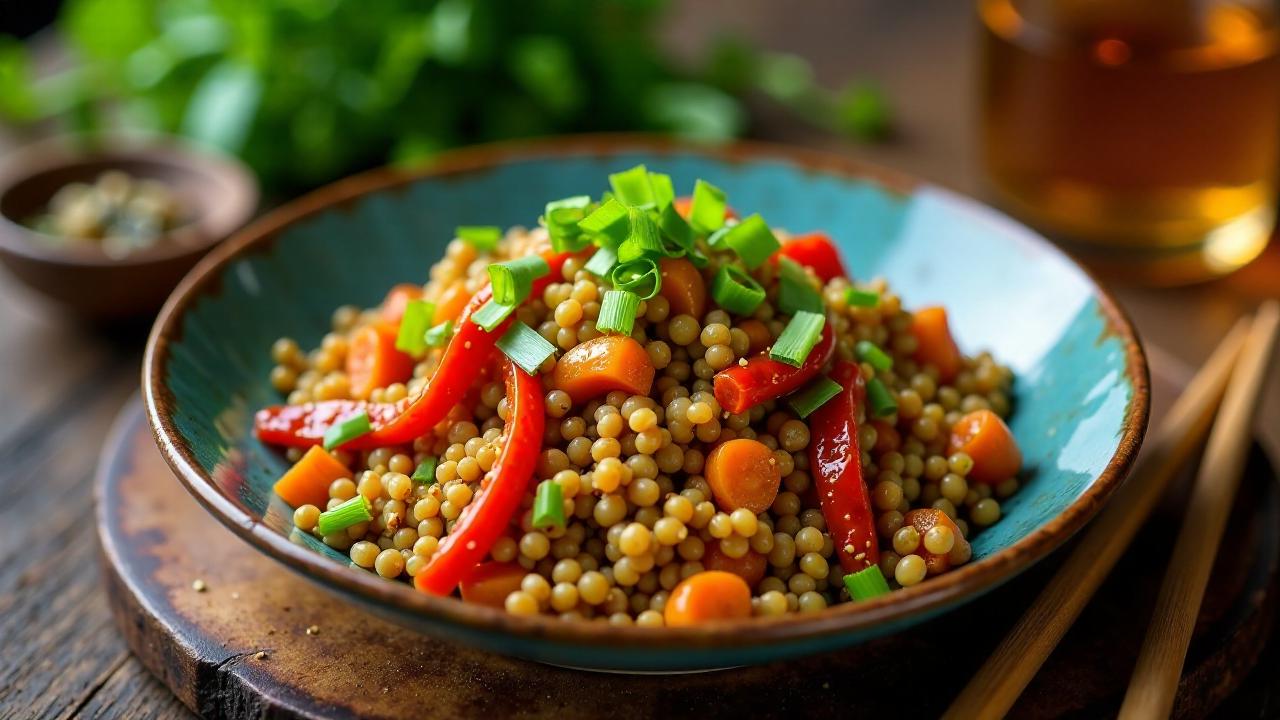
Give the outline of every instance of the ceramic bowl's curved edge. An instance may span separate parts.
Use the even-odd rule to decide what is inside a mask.
[[[169,340],[181,337],[181,316],[202,291],[216,292],[219,270],[241,254],[268,247],[282,228],[334,206],[342,206],[371,191],[391,189],[425,176],[444,176],[484,168],[502,160],[550,157],[567,153],[690,152],[728,161],[768,158],[790,162],[803,169],[873,178],[904,194],[920,185],[909,177],[844,158],[760,143],[740,143],[724,148],[703,148],[650,137],[605,135],[504,143],[454,151],[419,172],[376,170],[337,182],[273,212],[236,234],[197,264],[165,303],[149,336],[141,374],[147,418],[162,455],[189,492],[236,534],[302,575],[396,617],[402,624],[452,635],[464,630],[472,641],[480,634],[537,645],[542,655],[548,647],[577,658],[592,652],[609,656],[656,652],[668,660],[699,651],[728,652],[740,658],[754,648],[765,648],[772,660],[794,645],[797,655],[826,649],[816,642],[838,634],[848,645],[907,625],[992,589],[1057,548],[1093,516],[1129,470],[1145,432],[1149,408],[1149,387],[1144,353],[1128,319],[1113,298],[1089,276],[1090,289],[1099,299],[1106,323],[1126,346],[1126,376],[1133,388],[1122,435],[1104,471],[1064,512],[1006,549],[925,583],[865,602],[845,604],[814,615],[718,623],[695,628],[652,629],[563,622],[555,618],[511,616],[499,610],[429,596],[338,565],[290,542],[286,537],[261,525],[220,494],[180,439],[168,413],[173,401],[164,382]],[[1062,254],[1045,241],[1046,251]]]

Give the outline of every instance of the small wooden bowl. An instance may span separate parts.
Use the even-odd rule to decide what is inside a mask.
[[[251,219],[258,205],[258,183],[248,168],[232,158],[199,150],[172,138],[107,135],[94,137],[92,148],[63,137],[30,144],[0,159],[0,260],[24,283],[85,318],[99,320],[127,318],[155,312],[183,276],[212,246]],[[192,218],[167,234],[153,246],[119,258],[110,257],[94,243],[78,243],[72,247],[56,247],[23,222],[44,210],[53,194],[71,182],[93,182],[103,172],[117,169],[135,177],[158,180],[166,184]]]

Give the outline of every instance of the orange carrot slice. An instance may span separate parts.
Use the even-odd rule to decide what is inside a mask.
[[[961,355],[949,329],[946,310],[941,307],[927,307],[914,312],[910,331],[917,340],[917,349],[913,355],[918,362],[934,365],[939,371],[940,380],[945,383],[953,381],[961,366]]]
[[[973,460],[973,466],[967,476],[970,481],[986,484],[998,484],[1008,479],[1015,477],[1022,464],[1022,455],[1013,434],[1001,418],[992,411],[984,409],[965,414],[952,428],[948,445],[949,453],[964,452]]]
[[[568,351],[557,363],[554,373],[556,386],[570,395],[574,403],[580,403],[613,390],[622,390],[631,394],[647,395],[652,385],[655,370],[648,355],[640,344],[629,336],[619,335],[603,335],[580,344]]]
[[[323,510],[328,502],[330,484],[337,479],[352,477],[352,472],[332,455],[320,446],[312,446],[273,486],[274,492],[293,508],[307,504],[313,505]]]
[[[705,459],[704,474],[718,506],[727,513],[739,508],[745,508],[757,514],[768,508],[776,498],[781,480],[780,468],[770,449],[755,439],[737,438],[717,445]]]
[[[459,583],[462,600],[498,608],[504,608],[506,598],[510,593],[520,589],[521,582],[528,571],[516,563],[486,562],[477,565],[471,573]]]
[[[745,618],[751,616],[751,591],[745,580],[733,573],[713,570],[695,574],[679,583],[671,592],[664,610],[664,619],[667,626],[692,626],[705,622]]]
[[[358,399],[367,399],[374,389],[411,379],[415,363],[414,359],[395,347],[397,332],[396,327],[380,323],[359,328],[351,337],[346,363],[346,368],[352,396]]]
[[[661,283],[660,293],[670,304],[670,317],[685,313],[701,320],[706,310],[707,300],[707,291],[705,282],[701,274],[689,260],[682,258],[667,258],[660,261]]]

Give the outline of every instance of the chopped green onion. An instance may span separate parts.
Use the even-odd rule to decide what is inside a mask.
[[[734,226],[723,238],[723,242],[735,251],[749,269],[756,269],[782,247],[763,219],[757,214],[753,214]]]
[[[541,335],[522,322],[515,322],[502,337],[498,339],[496,345],[509,359],[533,376],[545,360],[556,352],[556,348]]]
[[[643,300],[651,299],[661,290],[661,271],[656,261],[651,258],[643,258],[628,263],[616,265],[613,269],[609,278],[615,289],[634,292]]]
[[[695,184],[692,197],[689,222],[700,232],[709,234],[719,230],[724,224],[726,213],[726,195],[722,190],[713,185],[698,178]]]
[[[629,208],[611,197],[578,223],[580,228],[583,232],[603,239],[605,246],[617,247],[625,240],[630,232],[631,225]]]
[[[662,173],[655,173],[651,172],[649,175],[651,189],[655,204],[660,208],[671,205],[674,199],[675,195],[672,181],[669,175]]]
[[[548,216],[558,209],[570,208],[577,209],[586,209],[591,203],[591,197],[587,195],[580,195],[549,202],[545,205],[544,215]]]
[[[849,288],[846,292],[846,301],[847,305],[857,307],[875,307],[880,302],[880,294],[873,291],[862,290],[854,288]]]
[[[438,461],[436,457],[428,457],[419,464],[411,476],[411,480],[417,483],[430,485],[437,482],[435,472]]]
[[[434,304],[423,300],[411,300],[407,304],[399,326],[395,347],[400,351],[414,355],[422,353],[426,348],[424,336],[430,326],[435,310]]]
[[[498,303],[492,298],[470,316],[471,321],[488,332],[492,332],[500,324],[515,310],[515,306]]]
[[[427,346],[433,348],[443,347],[446,344],[453,333],[453,320],[447,320],[427,330],[424,334],[424,341]]]
[[[361,411],[329,427],[325,432],[323,438],[323,446],[325,450],[331,450],[337,447],[372,431],[372,427],[367,412]]]
[[[674,205],[667,204],[659,214],[658,226],[663,237],[679,248],[679,252],[671,252],[669,247],[666,255],[676,257],[685,254],[691,255],[697,252],[695,247],[693,229],[675,209]]]
[[[528,298],[534,280],[549,273],[549,267],[545,259],[535,254],[504,262],[490,264],[488,268],[492,289],[492,297],[494,301],[504,305],[518,305]]]
[[[458,226],[455,230],[455,236],[481,251],[488,251],[493,250],[501,239],[503,234],[501,228],[494,226]]]
[[[538,484],[532,511],[531,524],[535,529],[564,529],[566,525],[566,519],[564,509],[563,491],[559,484],[551,480],[545,480]]]
[[[886,417],[896,414],[898,410],[897,400],[893,394],[883,383],[879,378],[873,378],[867,384],[867,399],[873,414],[877,417]]]
[[[820,339],[826,319],[824,315],[800,310],[791,319],[775,343],[770,351],[770,358],[799,368]]]
[[[766,297],[765,290],[750,275],[733,265],[723,265],[715,275],[711,284],[711,294],[716,303],[725,310],[740,315],[751,315]]]
[[[712,248],[718,248],[722,243],[723,239],[727,236],[734,226],[723,226],[710,234],[707,239],[708,245]]]
[[[328,535],[342,531],[357,524],[372,521],[372,516],[368,500],[361,494],[357,494],[330,510],[320,513],[317,523],[317,529],[321,535]]]
[[[631,227],[628,237],[618,248],[618,261],[624,263],[648,256],[660,257],[664,255],[665,251],[657,225],[647,212],[633,208],[630,212]]]
[[[779,260],[779,289],[777,306],[783,313],[792,314],[801,310],[817,313],[822,313],[824,308],[821,295],[814,288],[804,268],[792,259],[782,256]]]
[[[893,366],[893,359],[872,341],[862,340],[855,345],[855,354],[858,359],[867,362],[875,369],[879,371],[889,371]]]
[[[545,207],[543,219],[554,249],[558,252],[573,252],[581,249],[589,243],[589,238],[582,238],[583,232],[579,224],[586,216],[590,208],[591,202],[590,196],[582,195],[549,202]]]
[[[625,171],[608,175],[616,199],[629,206],[636,207],[656,206],[656,200],[649,172],[643,164]]]
[[[598,249],[584,265],[584,269],[592,274],[602,278],[608,278],[614,268],[617,264],[617,253],[615,248],[607,245]]]
[[[843,390],[842,386],[825,376],[820,376],[805,387],[789,396],[787,402],[800,418],[805,418]]]
[[[596,329],[602,332],[615,332],[625,335],[630,335],[633,329],[637,311],[641,300],[640,296],[633,292],[625,290],[610,290],[605,292],[598,319],[596,325]]]
[[[886,594],[891,591],[878,565],[873,564],[857,572],[844,576],[844,582],[853,600],[858,601],[866,600]]]

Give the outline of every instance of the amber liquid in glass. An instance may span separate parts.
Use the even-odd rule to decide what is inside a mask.
[[[984,52],[983,137],[988,174],[996,192],[1007,208],[1101,269],[1152,284],[1177,284],[1225,274],[1249,262],[1264,249],[1274,225],[1280,155],[1280,65],[1275,18],[1269,7],[1194,0],[1055,0],[979,0]]]

